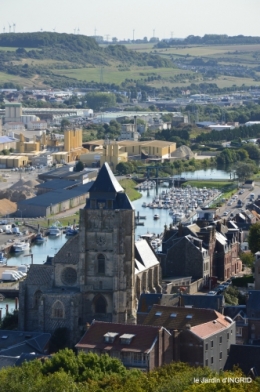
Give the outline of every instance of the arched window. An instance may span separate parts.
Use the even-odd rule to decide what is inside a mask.
[[[33,302],[33,307],[38,309],[38,308],[40,304],[40,299],[42,295],[42,292],[39,290],[38,290],[34,293]]]
[[[104,297],[100,295],[100,297],[99,295],[95,302],[95,313],[106,313],[106,309],[107,305],[106,301]]]
[[[52,317],[57,318],[64,318],[64,307],[62,303],[63,302],[57,301],[56,301],[52,307]]]
[[[98,257],[98,273],[101,274],[105,274],[105,256],[103,254],[99,254]]]

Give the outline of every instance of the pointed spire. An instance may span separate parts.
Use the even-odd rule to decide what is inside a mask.
[[[118,182],[110,168],[108,164],[109,163],[104,163],[98,174],[97,178],[92,186],[89,191],[90,195],[92,193],[113,193],[124,192],[124,190]]]

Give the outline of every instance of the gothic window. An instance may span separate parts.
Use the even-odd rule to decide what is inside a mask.
[[[103,254],[99,254],[98,257],[98,273],[101,274],[105,274],[105,256]]]
[[[107,304],[105,299],[104,297],[100,295],[96,300],[95,303],[95,313],[106,313],[106,308]]]
[[[63,284],[68,285],[74,285],[77,281],[77,273],[75,269],[71,267],[68,267],[63,270],[61,275],[61,279],[63,283]]]
[[[42,295],[42,292],[39,290],[38,290],[34,293],[33,302],[33,307],[38,309],[38,308],[40,304],[40,299]]]
[[[52,317],[57,318],[64,318],[64,307],[62,303],[63,302],[57,301],[56,301],[52,307]]]

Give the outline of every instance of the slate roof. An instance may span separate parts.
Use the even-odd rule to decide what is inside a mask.
[[[18,206],[28,205],[31,206],[35,205],[38,206],[48,207],[52,204],[53,205],[76,197],[88,193],[93,183],[93,181],[92,181],[83,185],[75,187],[75,188],[69,190],[67,189],[65,190],[61,189],[54,191],[48,192],[32,198],[24,200],[18,202]]]
[[[54,263],[61,262],[65,264],[65,263],[74,264],[78,263],[79,259],[79,234],[76,235],[68,239],[67,241],[57,253],[54,257],[53,261]]]
[[[75,346],[77,348],[86,348],[102,350],[107,351],[114,350],[118,351],[139,352],[147,353],[151,350],[153,345],[157,338],[161,327],[156,327],[140,325],[135,325],[111,323],[106,322],[94,321],[88,330],[81,339]],[[104,335],[110,332],[119,334],[115,338],[113,343],[108,343],[104,341]],[[122,344],[120,338],[124,334],[129,334],[134,336],[130,344]]]
[[[101,168],[96,179],[94,183],[90,189],[90,193],[111,193],[124,192],[123,188],[121,186],[116,179],[108,164],[108,163],[105,162]]]
[[[210,321],[216,320],[220,315],[217,311],[210,309],[189,308],[168,306],[154,305],[149,313],[146,317],[143,323],[145,325],[162,326],[169,330],[181,330],[185,328],[186,324],[190,324],[192,326],[198,325]],[[171,314],[176,314],[176,317],[172,317]],[[192,316],[191,318],[187,318],[188,314]]]
[[[216,295],[212,296],[206,295],[196,295],[182,294],[181,297],[181,305],[183,306],[188,305],[192,305],[196,308],[214,309],[215,310],[219,312],[221,311],[225,301],[224,300],[224,296],[222,295]]]
[[[137,312],[142,313],[148,313],[151,309],[154,304],[160,304],[161,298],[162,298],[162,294],[158,293],[153,293],[145,294],[147,293],[142,293],[139,299],[138,304],[138,308]]]
[[[159,262],[154,252],[151,248],[150,246],[145,239],[139,239],[139,240],[135,242],[135,273],[138,273],[151,267],[159,264]]]
[[[49,189],[54,189],[52,190],[61,189],[66,189],[70,187],[77,186],[81,184],[81,182],[73,180],[69,180],[58,179],[54,180],[50,180],[40,184],[36,185],[35,188],[40,189],[38,188]]]
[[[0,331],[0,354],[6,356],[17,357],[24,353],[30,353],[34,352],[36,353],[43,354],[49,341],[52,335],[48,333],[36,332],[12,331],[6,330],[2,330],[4,331]]]
[[[245,375],[249,375],[251,369],[254,369],[254,373],[258,376],[260,376],[260,346],[248,345],[231,345],[229,355],[227,361],[225,365],[224,370],[233,370],[233,366],[236,365],[242,370]]]
[[[4,355],[0,355],[0,369],[7,367],[13,366],[15,365],[17,361],[17,357],[6,356]]]
[[[48,286],[52,284],[53,276],[53,266],[51,265],[46,265],[34,264],[32,265],[31,265],[26,278],[25,280],[26,284],[33,285],[42,285],[40,286],[48,285]]]
[[[260,308],[260,290],[251,290],[249,291],[248,292],[248,299],[246,305],[248,317],[252,316],[251,315],[251,313],[259,312]]]

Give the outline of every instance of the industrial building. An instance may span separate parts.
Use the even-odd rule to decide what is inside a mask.
[[[80,205],[84,204],[88,196],[88,192],[93,183],[93,180],[85,184],[75,187],[71,189],[63,189],[59,186],[59,188],[54,190],[26,200],[18,201],[17,206],[17,215],[22,214],[23,218],[30,217],[49,217],[56,214],[64,212],[70,209]],[[59,181],[55,182],[58,187]]]
[[[73,166],[67,165],[64,166],[47,172],[41,173],[38,176],[39,179],[44,181],[53,180],[57,180],[64,179],[62,180],[78,181],[82,184],[86,184],[88,182],[95,180],[97,176],[98,171],[99,170],[94,168],[90,169],[85,168],[83,171],[77,172],[73,171]]]

